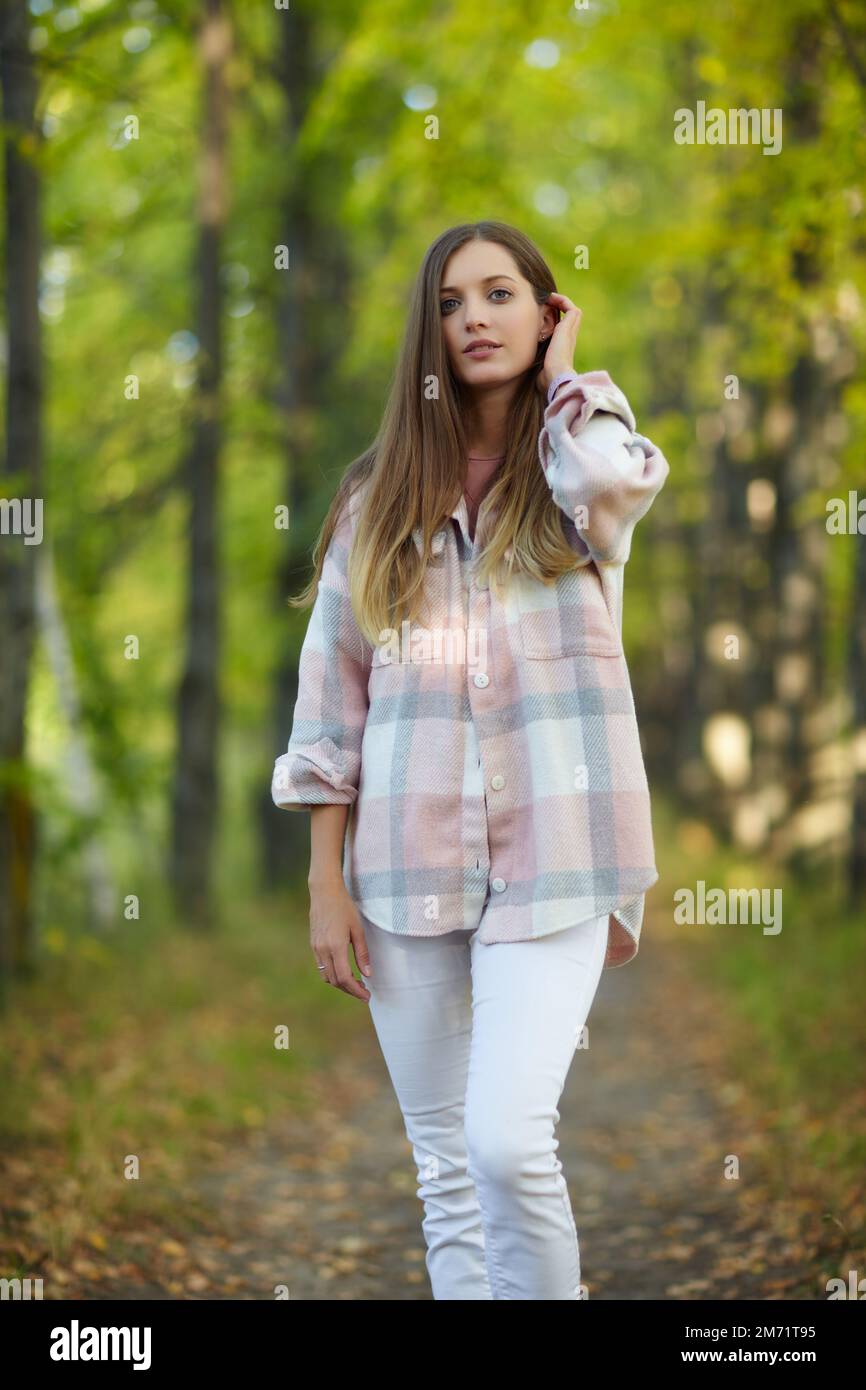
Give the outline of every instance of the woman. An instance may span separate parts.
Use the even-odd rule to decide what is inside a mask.
[[[276,759],[271,793],[278,807],[311,811],[311,944],[323,980],[368,1004],[418,1168],[433,1299],[580,1299],[578,1238],[555,1139],[557,1104],[603,968],[625,963],[637,953],[646,890],[656,879],[648,792],[621,633],[622,578],[634,524],[647,510],[669,471],[663,455],[636,428],[628,401],[603,370],[577,374],[572,363],[582,311],[560,293],[534,244],[512,227],[487,221],[445,231],[429,248],[417,280],[404,344],[379,436],[345,474],[318,540],[315,577],[297,604],[315,601],[300,659],[299,690],[288,751]],[[350,943],[362,980],[351,971]]]

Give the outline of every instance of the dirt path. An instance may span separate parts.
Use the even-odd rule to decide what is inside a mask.
[[[592,1299],[782,1299],[826,1297],[819,1282],[821,1214],[804,1213],[802,1202],[771,1201],[761,1175],[769,1141],[746,1116],[742,1093],[719,1076],[718,1037],[722,1032],[710,999],[691,982],[674,947],[647,934],[639,957],[625,968],[605,972],[589,1022],[590,1048],[577,1052],[560,1106],[559,1144],[581,1242],[583,1278]],[[304,1300],[430,1300],[414,1166],[386,1069],[371,1027],[362,1029],[351,1057],[311,1083],[316,1100],[310,1120],[287,1118],[284,1128],[239,1148],[218,1149],[194,1190],[184,1195],[185,1209],[197,1217],[192,1237],[147,1239],[147,1258],[133,1238],[116,1263],[117,1276],[81,1288],[81,1298],[274,1298],[275,1285],[287,1285],[289,1298]],[[733,1182],[723,1175],[727,1155],[739,1157],[741,1177]],[[715,1053],[703,1047],[713,1037]]]

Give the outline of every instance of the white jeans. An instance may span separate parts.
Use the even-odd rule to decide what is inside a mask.
[[[555,1138],[560,1096],[603,969],[608,923],[607,916],[527,942],[478,944],[477,931],[459,930],[437,937],[407,937],[389,933],[362,917],[372,965],[369,1008],[417,1164],[429,1276],[435,1300],[579,1300],[580,1262],[577,1232]]]

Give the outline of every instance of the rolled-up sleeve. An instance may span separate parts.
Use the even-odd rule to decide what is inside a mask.
[[[361,746],[369,705],[368,688],[372,651],[358,630],[350,600],[346,569],[350,531],[344,524],[335,531],[324,560],[321,578],[300,655],[298,693],[287,751],[276,758],[272,780],[272,799],[281,810],[309,810],[315,805],[353,803],[358,795],[361,763]]]
[[[547,407],[538,443],[541,464],[554,500],[576,526],[579,537],[597,563],[626,563],[635,524],[648,510],[670,471],[663,453],[650,440],[636,431],[635,420],[627,399],[605,370],[565,376]]]

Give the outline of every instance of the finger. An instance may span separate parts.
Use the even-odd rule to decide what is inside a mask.
[[[359,982],[353,974],[349,960],[348,944],[334,955],[337,987],[353,997],[358,998],[366,1002],[370,997],[370,993],[363,984]]]
[[[333,957],[333,953],[327,948],[322,947],[317,950],[318,962],[325,967],[323,970],[317,972],[322,980],[332,986],[335,986],[337,973]]]
[[[317,939],[317,932],[311,918],[309,936],[309,945],[313,956],[316,972],[322,980],[327,980],[328,952],[325,944]],[[324,966],[325,970],[320,970],[319,966]]]
[[[351,929],[351,939],[356,963],[360,972],[364,975],[372,974],[369,952],[363,927],[359,925]]]
[[[551,349],[554,362],[559,354],[564,353],[569,359],[569,366],[573,357],[582,319],[582,310],[564,296],[560,296],[567,305],[551,339]]]
[[[558,292],[555,292],[548,296],[548,301],[557,301],[558,305],[563,308],[566,312],[575,312],[580,315],[582,312],[570,298]]]
[[[576,340],[582,320],[582,309],[572,305],[568,308],[563,310],[560,320],[556,327],[552,340],[558,336],[572,341]]]

